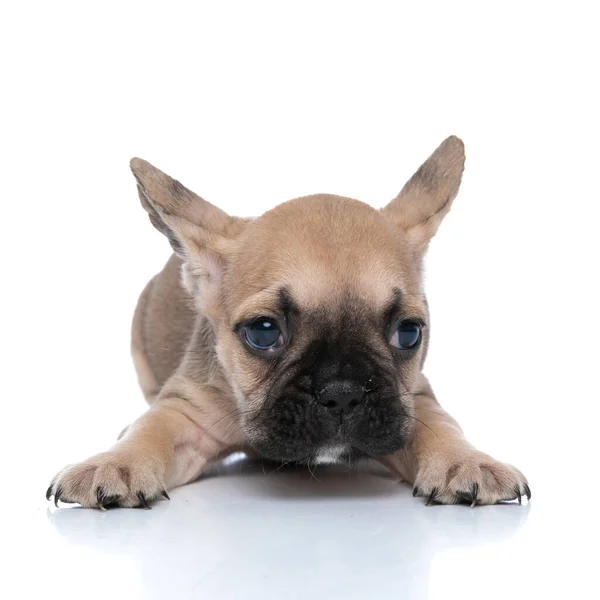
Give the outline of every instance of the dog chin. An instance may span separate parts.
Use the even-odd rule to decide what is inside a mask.
[[[348,447],[343,445],[336,445],[332,446],[327,446],[320,449],[317,453],[314,459],[314,464],[333,464],[341,462],[343,456],[348,454]]]
[[[250,444],[254,451],[266,459],[270,460],[301,464],[329,464],[353,462],[365,458],[376,458],[391,454],[404,447],[407,439],[399,434],[392,437],[368,441],[361,443],[356,440],[334,439],[322,442],[312,447],[303,443],[291,444],[284,444],[278,443],[277,439],[270,436],[258,437],[249,440]]]

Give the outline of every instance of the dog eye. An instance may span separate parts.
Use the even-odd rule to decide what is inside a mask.
[[[259,350],[268,350],[280,346],[282,342],[282,337],[280,329],[273,320],[266,318],[260,318],[245,326],[244,331],[245,339],[250,346]]]
[[[420,340],[422,327],[420,323],[409,320],[404,320],[400,324],[393,334],[390,340],[390,344],[395,347],[401,349],[410,349],[415,347]]]

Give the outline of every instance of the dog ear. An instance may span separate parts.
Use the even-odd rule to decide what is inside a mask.
[[[178,181],[167,175],[143,159],[133,158],[130,162],[130,167],[136,180],[140,199],[153,225],[167,237],[175,253],[184,261],[183,274],[184,284],[199,302],[201,309],[207,309],[209,304],[216,299],[218,287],[227,258],[227,251],[231,241],[240,235],[246,220],[231,216],[187,189]]]
[[[458,192],[464,167],[465,157],[463,142],[455,136],[449,136],[421,166],[405,185],[400,192],[382,211],[386,215],[402,230],[403,230],[419,252],[424,251],[429,241],[435,234],[441,222],[450,209],[453,201]]]

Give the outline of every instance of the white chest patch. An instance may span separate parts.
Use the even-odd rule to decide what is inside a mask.
[[[347,450],[346,446],[333,446],[321,449],[318,453],[315,459],[315,464],[330,464],[338,462],[342,454]]]

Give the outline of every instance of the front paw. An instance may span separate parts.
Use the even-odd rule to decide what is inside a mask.
[[[56,507],[59,500],[66,503],[77,503],[85,507],[104,509],[109,506],[150,508],[149,503],[160,495],[169,498],[163,483],[164,469],[159,460],[142,454],[121,450],[114,450],[99,454],[81,463],[66,467],[54,477],[46,494],[48,501],[53,495]]]
[[[467,503],[473,506],[477,504],[494,504],[501,501],[518,500],[520,505],[522,496],[526,496],[529,501],[531,492],[526,479],[520,471],[513,466],[500,462],[481,452],[471,449],[465,449],[435,453],[425,459],[419,469],[415,478],[413,495],[426,498],[427,506],[435,503],[450,504]]]

